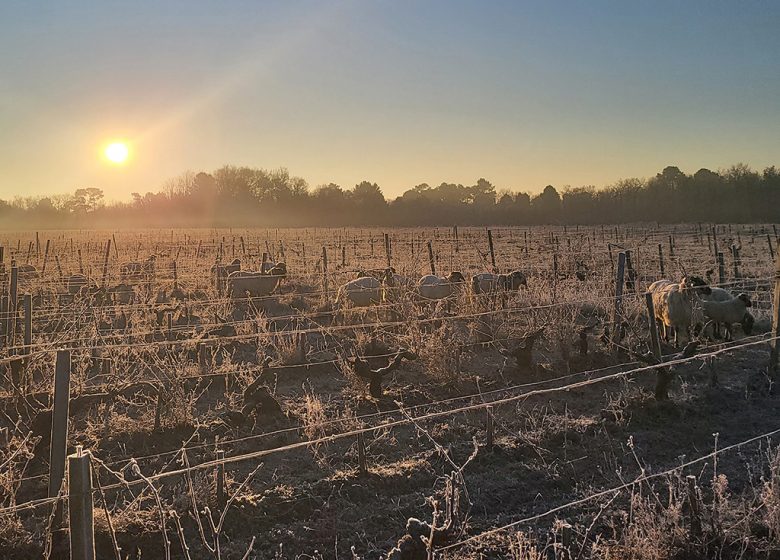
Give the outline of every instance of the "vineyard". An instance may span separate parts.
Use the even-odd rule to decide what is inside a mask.
[[[780,411],[775,393],[778,338],[778,233],[773,225],[641,225],[502,228],[160,230],[0,232],[0,400],[0,555],[9,558],[94,558],[159,558],[351,558],[355,559],[502,558],[777,558],[780,542]],[[687,277],[750,299],[749,321],[735,322],[727,334],[704,320],[692,324],[689,344],[665,338],[657,329],[649,287],[660,278],[678,282]],[[442,298],[423,297],[420,277],[435,275],[451,293]],[[358,279],[379,295],[359,306],[345,285]],[[497,289],[479,289],[472,276],[500,273]],[[447,283],[459,271],[465,282]]]

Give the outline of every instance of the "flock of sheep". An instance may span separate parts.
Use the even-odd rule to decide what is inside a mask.
[[[652,296],[656,321],[667,343],[672,333],[678,346],[686,342],[691,333],[691,329],[698,329],[702,331],[713,331],[703,333],[718,336],[720,327],[724,327],[727,340],[733,338],[732,325],[736,323],[741,324],[744,334],[749,335],[752,331],[754,319],[747,308],[752,307],[752,303],[748,295],[743,293],[735,295],[722,288],[712,288],[702,278],[695,276],[685,276],[679,284],[668,280],[659,280],[651,284],[648,289]]]
[[[391,267],[383,271],[363,272],[358,273],[359,277],[339,287],[335,304],[348,303],[356,307],[365,307],[389,300],[393,290],[402,287],[414,290],[423,300],[442,300],[454,296],[466,286],[466,279],[462,272],[454,271],[445,277],[430,274],[422,277],[416,283],[396,273]],[[472,290],[477,294],[517,290],[522,286],[528,286],[525,274],[520,271],[514,271],[507,274],[482,273],[473,276],[471,280]]]
[[[733,338],[732,325],[739,323],[744,333],[750,335],[755,320],[748,310],[753,304],[745,293],[733,294],[723,288],[711,287],[708,282],[697,276],[685,276],[679,283],[664,279],[653,282],[648,289],[653,301],[656,321],[664,339],[668,342],[672,334],[676,345],[685,344],[692,332],[719,337],[722,325],[727,339]],[[466,278],[462,272],[454,271],[447,276],[427,275],[415,280],[400,275],[392,268],[357,272],[357,278],[342,284],[337,291],[336,306],[366,307],[391,301],[394,292],[400,289],[410,290],[424,301],[448,300],[468,288]],[[265,297],[274,293],[287,274],[285,262],[264,261],[258,271],[242,270],[240,260],[236,259],[227,264],[216,264],[211,267],[212,277],[225,288],[228,296],[234,299]],[[155,273],[155,257],[151,256],[144,261],[123,263],[120,267],[120,283],[107,289],[98,287],[94,280],[83,274],[72,274],[63,279],[67,292],[72,296],[105,292],[106,297],[120,304],[132,303],[135,296],[133,284],[153,277]],[[470,288],[474,295],[516,291],[528,285],[526,274],[518,269],[506,274],[482,273],[471,276]],[[18,265],[19,278],[33,278],[38,276],[36,269],[30,265]]]

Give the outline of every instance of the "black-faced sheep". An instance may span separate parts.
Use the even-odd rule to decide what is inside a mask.
[[[425,299],[432,300],[439,300],[448,298],[457,293],[465,283],[465,278],[461,272],[453,271],[446,277],[441,277],[433,275],[428,275],[424,276],[419,280],[417,288],[420,296]]]
[[[518,270],[505,274],[482,273],[472,276],[472,289],[475,294],[492,293],[499,291],[516,291],[522,286],[527,287],[527,280],[526,275],[522,272]]]
[[[227,279],[228,292],[232,298],[258,297],[262,297],[270,295],[274,292],[283,278],[286,277],[287,271],[285,263],[277,263],[274,267],[270,269],[268,274],[264,274],[260,272],[246,271],[236,271],[230,274]]]
[[[693,322],[693,310],[695,301],[701,296],[711,294],[711,289],[704,280],[696,276],[685,276],[680,283],[675,283],[668,280],[660,280],[653,283],[649,286],[648,290],[652,295],[656,319],[663,328],[663,333],[665,340],[669,340],[670,330],[674,331],[675,339],[675,344],[680,344],[682,340],[687,340],[690,328]]]

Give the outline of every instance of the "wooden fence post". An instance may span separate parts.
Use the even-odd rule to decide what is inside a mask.
[[[722,286],[726,283],[725,275],[725,268],[724,257],[722,252],[718,252],[717,255],[718,271],[719,285]]]
[[[30,354],[32,341],[32,294],[26,293],[23,298],[24,320],[24,348],[22,351],[23,354]]]
[[[492,230],[488,229],[487,232],[488,241],[492,267],[494,273],[497,273],[495,254],[492,234]]]
[[[50,465],[48,489],[48,498],[58,497],[64,479],[68,429],[69,405],[69,385],[71,369],[71,358],[69,350],[57,350],[54,383],[54,389],[51,431],[50,456]],[[63,508],[56,504],[54,527],[59,527]]]
[[[659,242],[658,246],[659,262],[660,276],[663,278],[665,275],[665,268],[664,264],[663,247]]]
[[[392,268],[391,261],[392,261],[391,256],[391,243],[389,235],[390,234],[384,233],[384,238],[386,258],[386,264],[388,269]]]
[[[626,262],[627,276],[625,284],[627,290],[632,293],[636,293],[636,273],[633,266],[630,249],[625,251],[626,257]]]
[[[622,299],[624,283],[626,256],[625,252],[621,251],[618,255],[618,262],[615,283],[615,303],[613,317],[613,322],[612,343],[617,344],[621,338],[622,308]]]
[[[45,273],[48,260],[50,245],[50,241],[51,240],[47,239],[45,247],[44,258],[41,273],[42,277]]]
[[[71,560],[95,560],[94,522],[93,513],[93,497],[91,463],[90,455],[83,453],[82,447],[78,446],[75,454],[68,456],[68,484],[69,524]]]
[[[62,282],[63,280],[63,274],[60,261],[59,256],[55,254],[55,261],[57,268],[59,281]]]
[[[432,247],[432,242],[429,240],[427,243],[427,245],[431,274],[435,276],[436,275],[436,271],[434,255]]]
[[[731,247],[733,263],[734,279],[740,279],[740,249],[736,244]]]
[[[458,253],[459,251],[459,242],[458,227],[457,225],[453,227],[454,240],[455,244],[455,252]]]
[[[7,346],[13,346],[15,338],[16,320],[18,300],[18,268],[12,260],[11,277],[9,295],[8,310],[6,334],[7,334]]]
[[[323,278],[323,297],[325,301],[328,301],[328,268],[327,251],[325,246],[323,246],[322,251]]]
[[[778,366],[778,359],[780,356],[780,340],[777,338],[780,337],[780,249],[776,253],[775,282],[773,296],[773,302],[772,315],[773,319],[771,332],[772,336],[770,357],[769,372],[770,377],[774,380],[777,376]]]
[[[9,326],[9,320],[10,316],[9,309],[9,296],[3,293],[0,297],[0,317],[6,338],[3,342],[6,346],[10,344],[7,337],[7,334]]]
[[[110,238],[107,242],[104,258],[102,273],[102,287],[106,287],[107,282],[108,270],[108,263],[110,255],[111,243]]]
[[[767,234],[767,240],[770,257],[771,260],[774,260],[775,256],[774,247],[772,243],[771,238],[769,234]]]
[[[645,299],[648,315],[649,327],[651,338],[651,350],[657,359],[660,361],[661,357],[661,352],[660,341],[654,309],[654,305],[651,292],[645,292]]]

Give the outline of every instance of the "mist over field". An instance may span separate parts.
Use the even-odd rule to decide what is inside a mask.
[[[332,183],[309,188],[307,182],[283,169],[271,171],[246,167],[225,166],[211,173],[186,173],[165,182],[157,192],[132,193],[132,203],[104,202],[104,193],[98,188],[78,189],[72,194],[49,197],[18,197],[10,202],[0,201],[0,218],[5,228],[205,227],[397,226],[585,224],[655,221],[663,223],[702,222],[780,222],[780,170],[773,166],[758,172],[741,163],[715,173],[703,168],[690,175],[671,165],[650,179],[626,179],[606,187],[565,187],[560,190],[549,184],[537,195],[500,189],[482,177],[472,185],[444,183],[437,185],[421,184],[388,201],[378,184],[364,181],[348,189]]]

